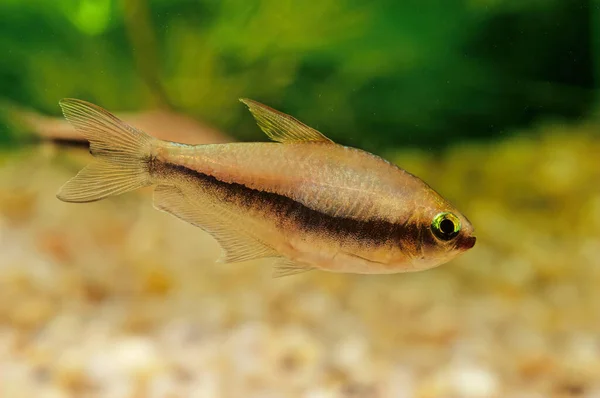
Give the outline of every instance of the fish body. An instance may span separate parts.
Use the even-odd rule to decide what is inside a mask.
[[[276,275],[286,275],[316,269],[328,271],[376,274],[416,271],[434,267],[474,246],[473,228],[467,219],[422,180],[377,156],[364,151],[335,144],[319,132],[284,114],[251,100],[244,100],[265,133],[276,142],[188,145],[158,140],[127,125],[103,109],[83,101],[69,99],[60,102],[66,117],[90,142],[90,150],[99,160],[86,168],[64,186],[57,196],[62,200],[73,202],[93,201],[148,185],[156,185],[154,206],[205,230],[218,240],[223,249],[220,262],[236,262],[259,258],[276,257]]]

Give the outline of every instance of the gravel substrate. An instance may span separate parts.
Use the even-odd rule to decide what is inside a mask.
[[[395,155],[397,163],[424,179],[456,204],[475,225],[478,238],[475,248],[457,260],[427,272],[386,276],[365,276],[314,272],[272,280],[269,260],[227,265],[213,264],[220,251],[216,243],[201,231],[151,207],[151,190],[86,205],[64,204],[54,197],[57,188],[79,168],[89,155],[43,147],[4,155],[0,158],[0,398],[108,397],[115,398],[243,397],[248,398],[302,397],[311,398],[349,397],[442,398],[519,397],[600,397],[600,149],[599,126],[541,127],[543,134],[532,138],[518,136],[493,144],[456,147],[442,154],[408,152]]]

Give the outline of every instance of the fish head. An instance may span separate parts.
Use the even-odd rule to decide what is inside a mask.
[[[413,247],[417,249],[412,253],[411,270],[418,271],[435,267],[447,262],[470,249],[475,245],[476,239],[473,226],[468,219],[449,203],[440,197],[436,197],[435,200],[423,202],[416,217],[415,234]]]

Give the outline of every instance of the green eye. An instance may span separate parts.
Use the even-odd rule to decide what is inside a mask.
[[[457,236],[460,231],[461,225],[459,218],[452,213],[444,212],[436,215],[433,220],[431,227],[432,231],[437,238],[448,241],[452,239]]]

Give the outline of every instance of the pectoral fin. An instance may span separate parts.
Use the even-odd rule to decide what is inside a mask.
[[[280,256],[276,251],[259,240],[249,232],[241,230],[227,210],[214,204],[188,200],[185,194],[178,187],[166,185],[157,185],[154,194],[154,206],[158,209],[169,213],[185,221],[202,229],[212,235],[219,243],[223,250],[222,255],[217,261],[221,263],[230,263],[246,261],[254,259]]]
[[[332,143],[334,142],[320,132],[308,126],[289,115],[283,113],[255,101],[248,99],[240,99],[249,109],[261,129],[266,133],[268,137],[274,141],[285,143],[313,142]]]
[[[287,276],[295,275],[313,270],[314,268],[306,265],[300,264],[285,258],[281,258],[276,260],[273,270],[273,277],[276,278]]]

